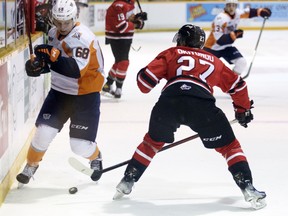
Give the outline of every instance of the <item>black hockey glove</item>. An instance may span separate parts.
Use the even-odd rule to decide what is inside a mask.
[[[233,103],[235,113],[235,117],[238,121],[239,124],[244,127],[247,128],[248,126],[247,124],[251,122],[254,118],[252,112],[251,114],[251,109],[255,107],[252,106],[254,102],[253,101],[252,99],[250,102],[250,109],[245,109],[242,107],[238,106]]]
[[[144,21],[145,21],[149,18],[147,18],[147,13],[145,12],[142,12],[135,14],[135,19],[140,19]]]
[[[27,76],[33,77],[37,77],[44,73],[46,73],[50,71],[49,67],[46,62],[42,60],[42,61],[37,58],[36,58],[32,61],[30,60],[26,61],[25,65],[25,69]]]
[[[236,38],[242,38],[243,36],[244,31],[241,29],[236,29],[238,30],[234,30],[234,31]]]
[[[265,18],[269,18],[270,17],[272,13],[270,9],[268,8],[260,8],[260,16],[264,18],[267,17]]]
[[[61,51],[56,48],[53,47],[53,46],[45,44],[41,44],[43,45],[38,45],[34,47],[34,52],[37,57],[44,60],[48,63],[51,63],[57,61],[58,57],[61,56]]]

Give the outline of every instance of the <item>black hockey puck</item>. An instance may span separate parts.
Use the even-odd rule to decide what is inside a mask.
[[[78,191],[77,187],[71,187],[69,190],[70,195],[71,194],[74,194],[78,192]]]

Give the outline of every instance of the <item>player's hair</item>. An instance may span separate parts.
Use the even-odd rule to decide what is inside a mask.
[[[186,46],[196,48],[200,48],[202,49],[204,45],[206,36],[204,30],[198,26],[196,26],[191,24],[187,24],[183,26],[182,26],[175,35],[172,41],[177,43],[177,46]]]
[[[71,20],[75,21],[77,17],[77,7],[74,1],[75,0],[57,0],[55,4],[52,9],[52,17],[57,20],[62,21],[67,21],[73,19]]]

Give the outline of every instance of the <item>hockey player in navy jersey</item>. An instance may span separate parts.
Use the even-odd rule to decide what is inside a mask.
[[[167,80],[166,84],[163,88],[157,103],[154,106],[151,113],[148,132],[145,135],[143,141],[137,148],[128,164],[122,179],[116,187],[117,191],[113,199],[118,199],[131,193],[133,184],[138,181],[157,153],[166,143],[174,143],[174,134],[181,125],[185,125],[189,127],[194,131],[198,133],[205,147],[209,149],[214,149],[224,157],[228,165],[228,169],[232,175],[236,183],[244,195],[245,200],[251,203],[253,208],[259,209],[264,207],[266,194],[255,189],[253,185],[252,174],[245,154],[239,142],[235,136],[231,126],[222,110],[215,105],[216,100],[213,96],[213,87],[217,86],[224,92],[229,94],[232,99],[236,118],[241,126],[246,127],[253,119],[253,115],[251,112],[253,102],[249,99],[247,86],[244,80],[238,75],[231,70],[218,58],[202,49],[205,41],[205,32],[198,26],[187,24],[180,28],[173,41],[177,43],[177,46],[166,49],[159,54],[145,67],[140,70],[137,76],[137,83],[140,90],[144,93],[148,93],[163,79]]]
[[[246,8],[243,10],[237,9],[238,4],[238,0],[226,0],[226,4],[223,12],[219,13],[215,18],[212,24],[212,28],[210,33],[204,46],[204,50],[205,50],[213,54],[219,58],[223,58],[230,64],[234,65],[233,70],[236,73],[240,75],[246,69],[247,63],[246,59],[242,55],[238,49],[233,45],[236,39],[242,38],[244,32],[242,29],[238,29],[238,25],[241,19],[245,19],[260,16],[264,18],[267,18],[271,16],[271,10],[268,8]]]
[[[36,77],[44,73],[51,72],[51,88],[43,104],[36,121],[36,131],[29,148],[27,156],[27,163],[23,171],[16,177],[18,181],[23,184],[27,184],[38,168],[39,164],[53,139],[61,130],[66,122],[70,120],[69,130],[71,150],[76,154],[85,158],[89,161],[92,169],[98,170],[102,170],[102,158],[96,141],[100,112],[100,92],[104,82],[104,77],[103,72],[104,62],[101,50],[98,41],[93,32],[87,27],[76,21],[77,11],[77,7],[74,0],[58,0],[52,9],[53,22],[55,26],[50,29],[48,33],[48,44],[42,44],[34,47],[36,58],[26,62],[25,68],[28,76]]]

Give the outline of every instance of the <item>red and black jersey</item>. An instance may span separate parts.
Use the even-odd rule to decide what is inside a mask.
[[[134,0],[132,0],[129,2],[122,0],[115,0],[109,7],[107,10],[106,14],[105,31],[106,38],[111,39],[132,39],[134,32],[134,24],[127,19],[133,14],[134,6]]]
[[[200,97],[207,98],[207,95],[213,95],[213,87],[216,86],[220,88],[223,92],[230,94],[235,104],[244,108],[250,109],[250,103],[246,83],[242,78],[231,70],[219,59],[215,56],[201,49],[197,49],[188,47],[177,46],[168,49],[162,52],[144,68],[139,71],[137,78],[137,83],[139,88],[143,93],[147,93],[153,89],[160,81],[162,79],[166,79],[167,82],[162,91],[162,95],[166,91],[172,92],[169,87],[175,86],[173,92],[179,94],[188,94]]]

